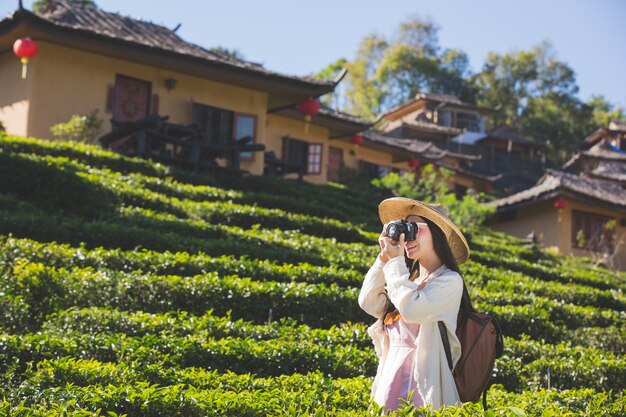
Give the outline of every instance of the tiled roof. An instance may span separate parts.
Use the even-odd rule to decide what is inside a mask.
[[[613,161],[626,163],[626,154],[608,148],[604,142],[604,141],[596,143],[591,149],[585,151],[581,151],[572,156],[563,166],[563,169],[568,169],[581,161],[589,159],[603,161]]]
[[[611,120],[609,124],[609,128],[610,130],[621,131],[626,131],[626,121],[620,120]]]
[[[432,123],[414,120],[414,117],[406,117],[404,118],[385,122],[382,128],[384,131],[389,132],[397,129],[404,126],[408,126],[409,128],[416,129],[445,134],[453,135],[457,135],[461,133],[463,129],[453,128],[455,127],[442,126]]]
[[[626,184],[626,163],[613,162],[609,162],[601,161],[596,168],[589,172],[589,176],[620,182]]]
[[[498,139],[505,141],[510,141],[517,144],[529,146],[540,147],[544,148],[547,146],[543,143],[532,141],[517,132],[509,127],[505,125],[501,125],[488,133],[488,137]]]
[[[421,92],[416,94],[415,100],[420,100],[420,99],[449,104],[453,107],[459,107],[471,109],[484,110],[492,112],[496,112],[496,108],[486,107],[481,106],[474,104],[464,102],[457,97],[452,95],[431,93],[425,93]]]
[[[414,153],[422,154],[429,159],[439,159],[444,156],[442,154],[443,151],[431,143],[413,139],[401,138],[397,138],[385,135],[372,130],[370,130],[363,133],[364,138],[369,141],[394,147]]]
[[[325,116],[334,118],[346,121],[357,124],[361,124],[365,127],[370,127],[373,123],[360,117],[347,113],[335,110],[326,106],[322,105],[321,104],[320,109],[318,114]]]
[[[78,32],[94,34],[107,38],[124,41],[159,50],[167,51],[203,59],[207,61],[254,72],[262,75],[321,85],[333,85],[333,81],[321,80],[310,77],[299,77],[286,75],[268,70],[256,63],[237,59],[214,53],[202,47],[184,40],[175,33],[175,31],[157,24],[124,16],[117,13],[107,12],[89,3],[82,4],[61,0],[54,0],[49,2],[50,6],[40,13],[31,13],[25,10],[18,11],[36,16],[56,26],[73,30]]]
[[[612,182],[597,179],[587,178],[555,170],[547,170],[544,176],[540,179],[536,185],[528,189],[504,198],[486,204],[496,207],[500,211],[514,208],[553,198],[561,194],[566,194],[572,197],[602,203],[606,205],[616,206],[622,209],[626,209],[626,191],[618,185]]]
[[[430,100],[435,101],[448,103],[453,104],[469,104],[462,101],[457,97],[452,95],[442,94],[428,93],[420,92],[416,94],[415,99],[419,100],[420,99]]]
[[[439,160],[447,156],[451,156],[459,159],[472,160],[477,160],[481,159],[481,155],[475,155],[455,153],[447,150],[441,149],[431,142],[422,141],[417,139],[405,138],[398,138],[385,135],[372,130],[371,130],[364,133],[364,138],[374,142],[384,144],[414,153],[421,154],[424,158],[432,160]]]
[[[457,173],[476,178],[487,181],[492,182],[499,180],[502,176],[502,174],[492,175],[465,168],[457,167],[451,165],[444,162],[440,162],[436,164],[441,167],[445,168]]]

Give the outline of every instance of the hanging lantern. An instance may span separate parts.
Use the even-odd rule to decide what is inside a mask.
[[[418,160],[414,158],[410,158],[408,161],[408,164],[411,169],[415,169],[419,167],[419,160]]]
[[[31,39],[27,37],[16,40],[13,46],[13,50],[16,55],[21,58],[21,61],[23,65],[22,70],[22,79],[26,79],[27,69],[27,64],[30,58],[34,57],[38,53],[38,48],[36,42]]]
[[[567,201],[562,198],[558,199],[554,201],[554,206],[558,211],[558,220],[559,224],[562,220],[562,217],[561,217],[563,209],[565,209],[567,205]]]
[[[355,134],[351,137],[350,142],[354,145],[360,145],[363,143],[364,139],[362,135],[357,133],[358,134]]]
[[[491,183],[487,183],[484,188],[485,192],[487,193],[491,193],[493,190],[492,184]]]
[[[567,201],[564,199],[562,198],[560,198],[554,201],[554,207],[559,210],[565,209],[567,205]]]
[[[308,125],[313,117],[319,112],[320,106],[319,102],[313,98],[308,98],[303,100],[299,103],[298,108],[299,112],[305,116],[305,132],[308,133]]]

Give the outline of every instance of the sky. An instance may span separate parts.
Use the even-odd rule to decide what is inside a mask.
[[[103,10],[146,20],[172,28],[182,24],[177,33],[186,40],[208,48],[218,46],[238,50],[247,60],[263,64],[268,69],[291,75],[311,74],[340,58],[353,59],[361,39],[370,34],[391,38],[401,23],[414,16],[430,17],[439,27],[439,42],[442,47],[461,49],[468,54],[472,70],[480,71],[488,52],[502,53],[530,49],[546,39],[552,43],[557,59],[566,63],[575,70],[580,98],[586,101],[593,95],[603,95],[611,102],[626,109],[626,0],[386,0],[323,0],[311,1],[281,0],[131,0],[94,0]],[[17,8],[18,0],[0,0],[0,16],[4,17]],[[30,10],[33,0],[23,0],[24,6]]]

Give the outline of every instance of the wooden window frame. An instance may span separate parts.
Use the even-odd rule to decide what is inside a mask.
[[[253,129],[252,140],[250,144],[256,143],[257,139],[258,116],[254,114],[234,112],[233,123],[233,138],[236,139],[238,135],[237,132],[237,117],[249,117],[253,119]],[[255,159],[255,152],[245,152],[240,154],[240,158],[246,161],[253,162]],[[251,155],[249,156],[245,155],[248,153]]]
[[[613,250],[613,231],[604,229],[604,227],[608,221],[612,220],[612,217],[605,215],[577,210],[572,210],[571,233],[571,242],[572,248],[584,250],[597,251],[603,250],[608,239],[608,245],[607,249],[612,252]],[[576,238],[579,230],[583,230],[585,237],[585,247],[580,246]],[[594,235],[598,228],[601,229],[599,237]]]
[[[318,175],[322,173],[323,157],[323,143],[319,142],[312,142],[288,136],[283,137],[282,154],[282,159],[294,162],[298,162],[300,161],[295,161],[289,156],[291,153],[291,146],[296,146],[296,142],[300,146],[305,146],[306,151],[302,157],[302,161],[304,165],[304,175]],[[319,148],[319,167],[312,169],[316,164],[311,162],[311,147]]]
[[[313,175],[318,175],[322,173],[323,155],[323,143],[309,143],[307,149],[307,155],[306,162],[307,160],[307,165],[305,170],[306,174]],[[312,152],[312,149],[319,150],[319,152]],[[313,158],[317,157],[316,160],[312,160],[312,156]]]

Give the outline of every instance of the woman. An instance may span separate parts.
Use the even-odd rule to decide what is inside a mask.
[[[457,315],[461,306],[472,309],[458,266],[469,258],[469,247],[461,231],[447,216],[440,206],[428,205],[412,199],[398,197],[384,200],[379,206],[379,215],[384,227],[379,239],[381,250],[376,260],[365,277],[359,297],[359,305],[365,311],[379,320],[367,330],[373,340],[379,359],[377,374],[372,387],[372,395],[375,402],[386,410],[396,410],[411,393],[410,401],[416,406],[432,405],[435,410],[446,405],[461,404],[454,380],[448,364],[437,321],[443,321],[447,329],[453,363],[457,362],[461,353],[460,343],[456,335]],[[417,223],[418,230],[415,240],[406,241],[403,233],[397,242],[386,235],[387,224],[401,219]]]

